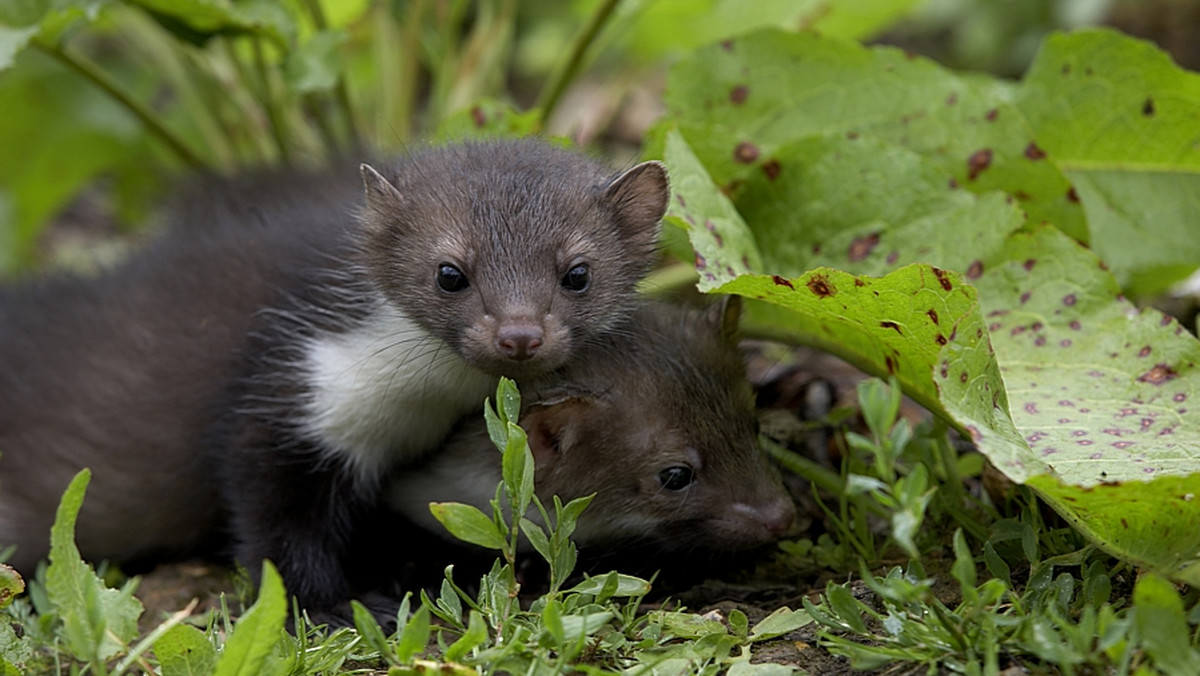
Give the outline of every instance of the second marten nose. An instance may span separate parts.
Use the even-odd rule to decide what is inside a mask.
[[[539,327],[526,325],[505,327],[496,334],[496,345],[501,353],[513,360],[522,361],[532,358],[543,343],[543,333]]]

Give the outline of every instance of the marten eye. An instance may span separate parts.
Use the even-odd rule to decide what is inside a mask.
[[[444,263],[439,266],[437,277],[437,284],[440,289],[450,293],[454,293],[462,291],[469,287],[469,281],[464,273],[458,268],[452,264]]]
[[[690,467],[684,466],[675,466],[663,470],[659,473],[658,478],[662,487],[666,489],[675,491],[684,489],[694,481],[694,472]]]
[[[581,263],[574,266],[565,274],[561,281],[561,286],[570,291],[579,292],[583,291],[589,286],[590,280],[590,268],[585,264]]]

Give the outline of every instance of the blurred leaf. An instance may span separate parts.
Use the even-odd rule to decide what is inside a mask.
[[[223,35],[259,35],[271,39],[277,47],[286,52],[295,41],[296,31],[294,20],[282,4],[268,0],[250,0],[246,2],[233,3],[216,0],[125,0],[130,4],[140,7],[146,11],[167,30],[181,40],[201,47],[212,37]]]
[[[342,65],[339,50],[349,37],[342,30],[327,30],[315,33],[299,48],[289,54],[284,66],[284,74],[291,89],[300,94],[329,91],[336,85],[340,77]]]
[[[1200,108],[1200,76],[1173,65],[1168,55],[1150,44],[1104,29],[1048,37],[1017,92],[1016,103],[1048,157],[1064,170],[1086,212],[1092,248],[1107,263],[1121,285],[1140,293],[1159,293],[1200,266],[1200,238],[1195,237],[1195,214],[1200,212],[1200,134],[1195,111]]]
[[[440,122],[433,136],[438,141],[456,141],[464,139],[518,137],[534,134],[538,128],[540,113],[535,109],[520,113],[506,103],[485,99],[450,114]]]
[[[407,663],[425,650],[431,633],[430,612],[427,606],[423,605],[408,619],[401,632],[399,640],[396,645],[395,652],[398,660],[403,663]]]
[[[37,27],[16,28],[0,25],[0,71],[6,69],[12,65],[15,55],[24,48],[38,31]]]
[[[1135,622],[1145,648],[1154,660],[1155,666],[1165,674],[1181,676],[1200,673],[1200,655],[1191,644],[1191,628],[1187,623],[1183,603],[1174,587],[1163,578],[1153,575],[1144,575],[1138,579],[1133,592]]]

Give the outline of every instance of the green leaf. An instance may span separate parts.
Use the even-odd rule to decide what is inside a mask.
[[[575,615],[569,615],[562,618],[563,639],[565,643],[575,642],[583,636],[590,636],[606,626],[615,616],[614,612],[608,610]]]
[[[284,65],[284,75],[289,86],[293,91],[302,94],[331,91],[341,78],[342,63],[339,50],[348,40],[347,34],[340,30],[326,30],[315,33],[300,47],[288,55]]]
[[[519,522],[519,526],[522,532],[536,551],[550,564],[554,564],[554,553],[551,547],[550,541],[547,537],[541,526],[526,518],[522,517]]]
[[[420,654],[425,650],[432,630],[430,623],[430,611],[427,605],[423,604],[406,623],[400,633],[399,641],[396,643],[395,652],[397,658],[401,663],[408,664],[416,656]]]
[[[617,583],[616,589],[611,596],[618,597],[631,597],[642,596],[650,592],[651,586],[649,582],[640,578],[628,575],[613,573],[616,577]],[[596,595],[600,593],[610,578],[606,576],[591,577],[566,591],[566,593],[574,593]]]
[[[430,510],[434,517],[457,539],[491,549],[504,550],[508,543],[496,527],[495,523],[476,507],[459,503],[431,503]]]
[[[77,658],[95,664],[105,661],[120,653],[137,635],[137,620],[144,607],[132,596],[133,586],[128,584],[121,590],[109,589],[82,559],[74,541],[76,519],[82,505],[91,474],[85,468],[74,477],[62,497],[51,532],[50,564],[46,571],[46,590],[49,601],[54,605],[63,623],[63,629],[68,645]]]
[[[522,137],[536,133],[539,127],[540,111],[536,109],[520,112],[505,103],[493,100],[482,100],[474,103],[469,107],[455,111],[440,122],[434,136],[437,141],[458,141],[469,139]]]
[[[1182,601],[1173,586],[1163,578],[1153,575],[1144,575],[1138,580],[1133,593],[1135,624],[1146,651],[1154,658],[1155,666],[1163,672],[1173,676],[1200,673],[1200,654],[1191,645],[1191,629],[1187,623]]]
[[[23,579],[17,571],[8,565],[0,564],[0,609],[4,608],[11,604],[14,598],[25,590],[25,584]]]
[[[775,610],[765,618],[757,623],[751,630],[749,638],[752,641],[760,641],[778,637],[796,630],[809,624],[814,620],[806,610],[792,610],[785,606]]]
[[[1015,101],[1049,158],[1064,170],[1087,215],[1090,243],[1122,285],[1143,293],[1158,293],[1195,269],[1200,256],[1200,241],[1194,235],[1194,214],[1200,211],[1200,149],[1197,144],[1195,112],[1200,105],[1200,76],[1173,65],[1168,55],[1151,44],[1108,30],[1089,30],[1049,36],[1017,91]]]
[[[498,412],[504,422],[515,424],[519,421],[521,402],[521,397],[516,385],[513,381],[507,378],[501,378],[498,384],[496,396],[498,404]]]
[[[354,624],[359,634],[367,645],[372,649],[380,653],[382,657],[390,663],[395,663],[397,658],[373,614],[363,604],[356,600],[352,600],[351,604]]]
[[[215,676],[253,676],[270,670],[278,659],[275,655],[275,648],[284,630],[288,606],[283,580],[270,561],[264,561],[261,582],[257,601],[239,618],[225,644],[214,671]]]
[[[510,415],[507,425],[507,442],[502,459],[502,476],[506,491],[513,506],[514,515],[524,514],[529,507],[535,489],[534,480],[535,464],[528,444],[526,432],[515,421]],[[519,400],[515,407],[519,411]]]
[[[770,663],[752,663],[748,661],[738,661],[731,665],[726,672],[726,676],[790,676],[798,671],[797,667],[782,664]]]
[[[162,676],[201,676],[213,673],[217,658],[216,650],[203,631],[187,624],[177,624],[171,628],[154,643],[154,652],[162,669]]]
[[[477,610],[471,610],[468,618],[467,631],[456,641],[447,648],[443,656],[444,660],[448,662],[456,662],[472,650],[486,642],[488,638],[488,632],[482,616]]]

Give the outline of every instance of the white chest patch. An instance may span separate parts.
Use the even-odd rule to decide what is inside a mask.
[[[414,460],[437,447],[463,415],[482,412],[483,400],[495,391],[496,379],[468,365],[446,343],[431,335],[395,307],[384,304],[363,327],[340,334],[331,334],[315,338],[308,347],[305,366],[311,378],[312,394],[308,403],[307,428],[341,461],[347,463],[362,480],[373,480],[390,464]]]

